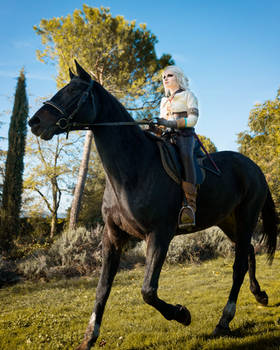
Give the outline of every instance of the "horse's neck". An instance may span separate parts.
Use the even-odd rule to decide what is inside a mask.
[[[132,187],[139,175],[140,177],[145,170],[145,162],[151,146],[151,141],[147,139],[144,133],[139,126],[119,126],[100,126],[94,128],[95,143],[106,173],[111,182],[114,182],[116,185]],[[106,102],[106,107],[100,117],[100,122],[134,121],[116,100],[109,98]]]

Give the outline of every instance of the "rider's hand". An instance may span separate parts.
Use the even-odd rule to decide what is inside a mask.
[[[163,130],[160,128],[156,126],[154,122],[150,122],[149,124],[149,128],[148,131],[152,132],[157,135],[160,136],[162,134]]]
[[[170,120],[170,121],[164,118],[156,118],[157,122],[158,125],[162,125],[166,127],[175,128],[176,128],[177,124],[175,120],[173,121],[174,120]]]

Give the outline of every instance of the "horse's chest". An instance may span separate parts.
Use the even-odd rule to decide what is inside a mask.
[[[121,230],[133,236],[141,239],[145,239],[145,233],[143,229],[142,229],[137,221],[133,219],[128,219],[122,216],[120,218],[120,224],[119,226]]]
[[[103,211],[104,221],[113,221],[115,225],[128,234],[141,239],[145,239],[145,229],[141,223],[141,220],[137,220],[135,215],[129,210],[127,206],[123,206],[119,203],[115,203],[109,207],[103,207]]]

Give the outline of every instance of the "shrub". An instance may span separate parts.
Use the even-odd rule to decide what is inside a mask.
[[[101,248],[101,239],[103,228],[101,225],[97,225],[95,229],[89,230],[81,227],[75,230],[66,230],[62,234],[48,249],[35,251],[27,258],[18,265],[19,271],[26,277],[31,279],[36,278],[68,277],[86,275],[91,275],[100,269],[102,259]],[[234,254],[234,245],[220,229],[215,226],[209,229],[188,235],[177,236],[173,239],[170,245],[166,259],[166,263],[170,264],[199,263],[199,262],[220,256],[226,257]],[[120,268],[133,268],[136,264],[145,264],[146,246],[145,241],[136,243],[136,241],[132,239],[127,245],[121,260]],[[258,244],[259,239],[257,235],[253,240],[257,253],[264,253],[263,247]]]
[[[65,230],[62,234],[47,251],[41,250],[36,251],[30,256],[20,263],[18,265],[18,271],[28,278],[43,278],[79,276],[89,274],[96,270],[101,264],[101,243],[102,226],[98,225],[94,230],[87,230],[81,227],[75,230]]]

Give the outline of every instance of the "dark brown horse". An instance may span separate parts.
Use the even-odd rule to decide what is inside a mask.
[[[56,134],[75,129],[84,129],[88,127],[93,131],[96,145],[103,164],[107,179],[102,208],[105,225],[103,237],[103,258],[102,271],[97,288],[94,308],[82,343],[78,349],[90,349],[97,339],[106,302],[108,298],[115,275],[118,269],[122,248],[131,235],[147,241],[146,269],[142,291],[144,301],[155,308],[168,320],[175,320],[187,326],[191,321],[191,316],[186,307],[179,305],[171,305],[158,298],[157,293],[159,276],[171,241],[174,235],[195,232],[217,224],[235,244],[235,260],[233,268],[233,282],[227,303],[214,333],[218,335],[229,333],[229,325],[235,314],[237,298],[246,272],[249,271],[250,288],[259,303],[266,305],[268,301],[267,294],[261,290],[255,276],[255,253],[250,241],[260,213],[262,214],[264,229],[264,239],[267,249],[269,261],[273,260],[277,238],[277,218],[273,201],[265,178],[259,167],[247,157],[235,152],[218,152],[211,155],[222,172],[222,177],[209,173],[198,191],[197,206],[197,225],[184,231],[178,231],[177,220],[182,198],[181,188],[165,172],[161,163],[159,151],[156,143],[143,132],[139,126],[133,124],[133,119],[119,102],[99,84],[91,80],[90,76],[76,62],[77,76],[70,72],[71,82],[56,93],[52,99],[44,104],[29,121],[33,133],[48,141]]]

